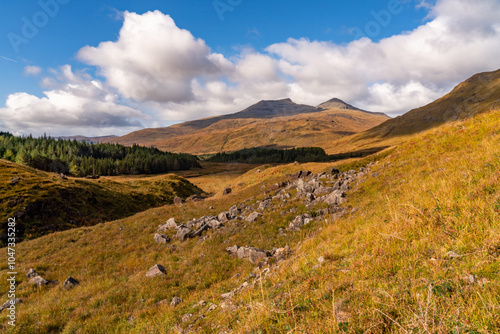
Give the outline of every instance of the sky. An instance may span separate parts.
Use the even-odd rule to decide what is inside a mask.
[[[352,0],[348,1],[189,0],[179,1],[133,0],[25,0],[0,2],[0,131],[9,131],[17,135],[121,135],[147,127],[163,127],[184,121],[237,112],[261,100],[290,98],[297,103],[316,105],[335,97],[366,110],[384,112],[393,117],[431,102],[447,93],[456,85],[476,73],[500,69],[500,0]]]

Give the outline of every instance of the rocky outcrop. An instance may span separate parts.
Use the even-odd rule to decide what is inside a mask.
[[[36,276],[32,278],[31,278],[29,282],[29,284],[35,286],[39,287],[44,286],[49,284],[49,281],[48,281],[40,276]]]
[[[176,223],[174,218],[170,218],[164,225],[159,225],[158,230],[160,232],[165,232],[172,229],[176,229],[178,226]]]
[[[154,238],[155,242],[157,243],[164,244],[168,244],[166,243],[170,242],[170,238],[167,235],[163,234],[155,233]]]
[[[162,265],[158,264],[157,264],[150,268],[146,274],[146,277],[151,277],[164,276],[166,275],[166,271],[164,267]]]
[[[257,212],[252,212],[254,213],[249,214],[245,219],[246,222],[251,223],[255,222],[259,217],[261,215]]]
[[[175,298],[174,296],[170,304],[175,307],[176,306],[180,304],[181,302],[182,304],[182,300],[181,298],[176,296]]]
[[[0,306],[0,312],[1,312],[5,309],[7,309],[13,305],[16,305],[22,303],[22,299],[18,298],[12,298]]]
[[[26,275],[26,278],[32,278],[38,276],[38,273],[34,270],[36,269],[31,268]]]
[[[63,287],[68,290],[73,288],[80,284],[80,282],[72,277],[70,275],[65,281],[63,284]]]

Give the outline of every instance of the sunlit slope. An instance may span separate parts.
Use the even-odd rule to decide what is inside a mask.
[[[393,145],[412,135],[448,122],[473,116],[477,114],[500,108],[500,70],[477,74],[455,87],[450,93],[426,106],[412,110],[401,116],[388,120],[381,124],[363,132],[328,143],[321,143],[328,153],[336,153],[376,146]]]

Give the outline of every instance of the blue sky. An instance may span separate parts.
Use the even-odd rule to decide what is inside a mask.
[[[176,122],[237,111],[259,100],[290,97],[297,103],[318,104],[329,98],[338,97],[367,109],[396,115],[435,99],[472,74],[500,67],[500,29],[497,23],[500,5],[499,0],[481,0],[472,9],[466,0],[411,1],[407,0],[298,1],[228,0],[204,1],[129,1],[28,0],[0,2],[0,128],[20,134],[47,132],[54,135],[86,134],[90,135],[121,134],[143,127],[167,126]],[[479,55],[464,55],[473,46]],[[465,46],[472,37],[476,45]]]

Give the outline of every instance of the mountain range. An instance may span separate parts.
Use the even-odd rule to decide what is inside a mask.
[[[386,121],[389,117],[382,113],[376,113],[362,110],[346,103],[339,99],[335,98],[315,107],[295,103],[290,99],[261,101],[239,112],[232,114],[201,119],[177,124],[164,128],[146,129],[134,132],[118,138],[112,138],[106,141],[129,145],[136,144],[156,147],[163,150],[196,154],[206,154],[224,151],[233,151],[253,147],[270,147],[285,148],[311,146],[317,146],[322,142],[338,139],[373,127]]]

